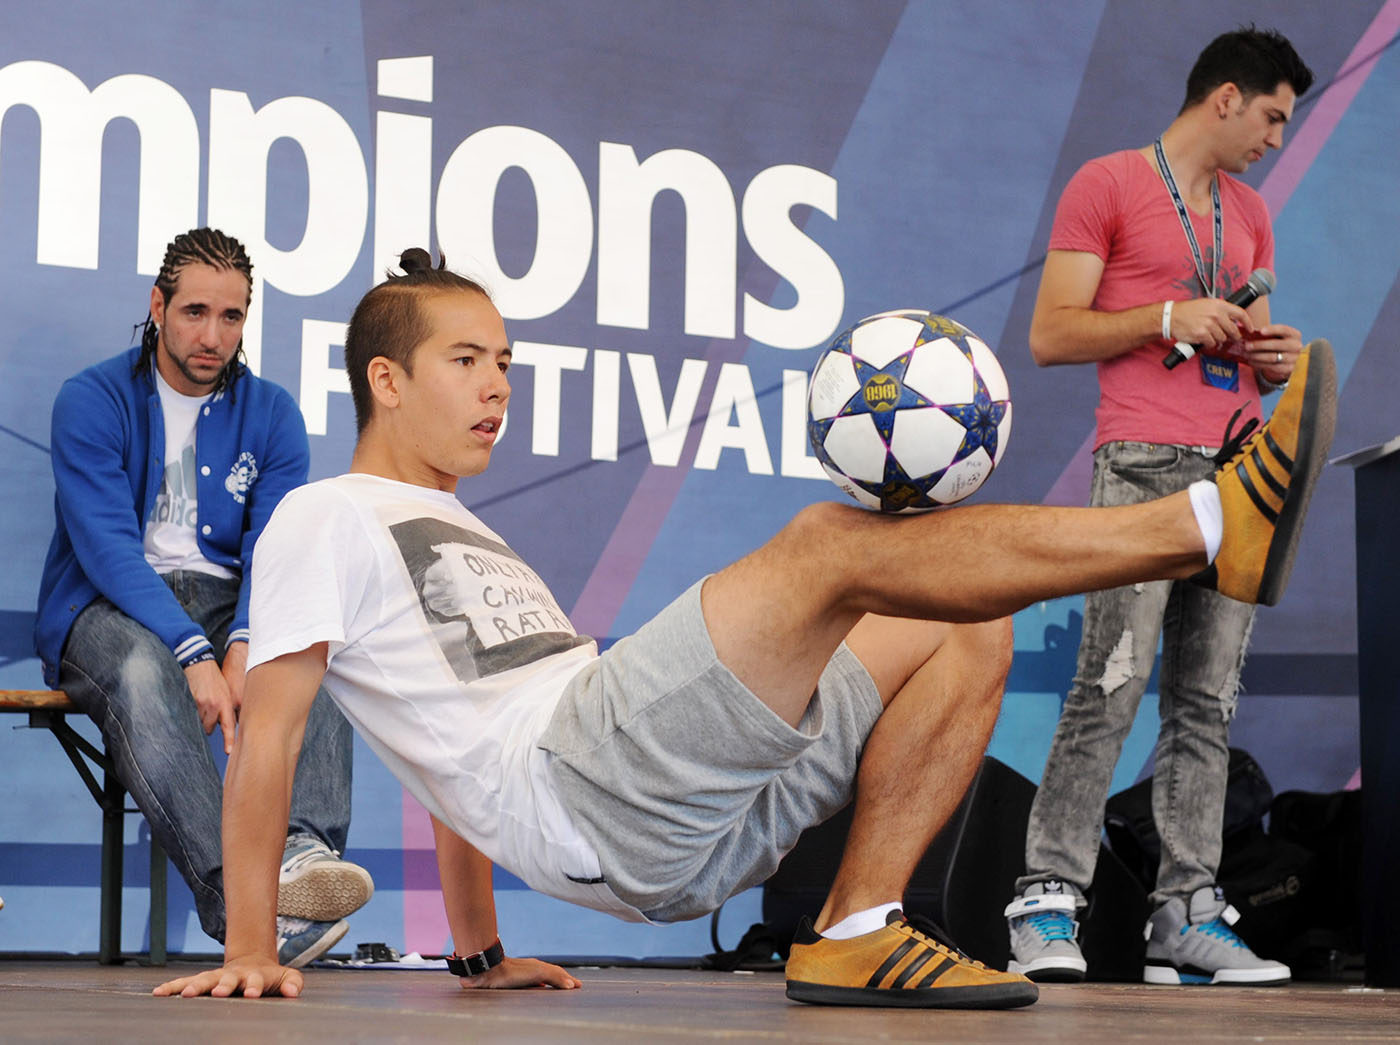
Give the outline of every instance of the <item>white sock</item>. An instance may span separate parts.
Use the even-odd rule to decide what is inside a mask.
[[[1196,520],[1206,545],[1207,563],[1213,562],[1219,551],[1223,537],[1223,511],[1218,487],[1213,481],[1202,480],[1189,485],[1188,491]]]
[[[902,904],[898,902],[891,902],[855,913],[822,931],[820,935],[829,939],[847,939],[873,932],[885,927],[887,915],[891,911],[902,910]]]

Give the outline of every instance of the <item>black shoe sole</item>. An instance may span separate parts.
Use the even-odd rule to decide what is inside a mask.
[[[1299,441],[1295,455],[1294,470],[1264,565],[1257,600],[1258,605],[1274,606],[1282,597],[1293,568],[1303,524],[1317,477],[1326,459],[1335,429],[1337,388],[1336,364],[1332,348],[1326,340],[1318,339],[1309,344],[1308,384],[1304,394],[1302,418],[1314,417],[1313,425],[1300,422]]]
[[[1067,969],[1045,969],[1023,974],[1036,983],[1055,983],[1059,984],[1084,982],[1085,973],[1079,970]]]
[[[901,989],[845,987],[789,980],[786,986],[787,998],[811,1004],[878,1007],[961,1009],[1007,1009],[1030,1005],[1038,999],[1038,989],[1033,982],[1018,982],[961,987]]]

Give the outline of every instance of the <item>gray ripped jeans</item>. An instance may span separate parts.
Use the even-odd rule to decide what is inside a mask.
[[[1086,890],[1094,875],[1108,786],[1153,668],[1159,635],[1163,643],[1152,808],[1163,849],[1152,903],[1155,907],[1173,896],[1187,899],[1194,890],[1214,882],[1219,862],[1228,758],[1229,722],[1236,708],[1239,676],[1254,617],[1254,608],[1186,581],[1160,581],[1087,594],[1076,676],[1059,719],[1041,784],[1031,810],[1026,843],[1026,875],[1017,881],[1018,895],[1030,884],[1054,878]],[[1174,492],[1211,475],[1215,466],[1201,448],[1115,441],[1096,450],[1091,502],[1095,507],[1138,503]]]

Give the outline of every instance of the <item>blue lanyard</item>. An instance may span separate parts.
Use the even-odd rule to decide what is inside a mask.
[[[1205,267],[1188,211],[1178,190],[1159,138],[1153,143],[1160,172],[1170,194],[1188,242],[1201,286],[1208,297],[1216,296],[1216,280],[1222,254],[1223,228],[1222,211],[1217,176],[1213,177],[1211,186],[1214,244],[1214,252],[1208,281]]]

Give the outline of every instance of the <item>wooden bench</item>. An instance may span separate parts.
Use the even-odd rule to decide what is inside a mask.
[[[28,727],[47,729],[55,736],[102,811],[103,822],[100,885],[99,960],[103,965],[118,964],[124,960],[121,949],[124,813],[140,811],[126,806],[126,790],[118,779],[108,753],[75,731],[65,718],[69,714],[83,714],[63,692],[51,690],[0,690],[0,712],[28,714]],[[166,853],[152,836],[150,844],[150,963],[164,966],[167,956]],[[103,778],[100,785],[93,768],[102,770]]]

